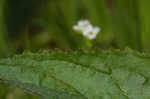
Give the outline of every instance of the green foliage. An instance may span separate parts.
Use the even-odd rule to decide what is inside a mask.
[[[104,45],[101,46],[108,46],[109,44],[112,40],[113,32],[112,34],[111,22],[112,18],[111,20],[111,14],[109,10],[110,10],[107,6],[107,1],[105,0],[83,0],[83,6],[85,6],[86,17],[92,22],[92,24],[99,26],[102,29],[100,34],[99,37],[101,39],[97,39],[97,42],[101,43],[100,42],[104,44]]]
[[[117,45],[121,48],[124,48],[124,46],[129,46],[130,48],[139,49],[137,50],[142,50],[141,30],[139,13],[138,4],[139,6],[138,1],[139,0],[116,0],[114,4],[114,8],[112,12],[113,17],[111,18],[113,19],[112,22],[114,34],[116,40],[115,40]]]
[[[0,97],[2,99],[38,99],[37,96],[28,94],[29,93],[23,93],[25,92],[20,89],[16,88],[15,89],[10,87],[8,87],[8,85],[0,83],[0,89],[1,87],[0,94],[1,92]]]
[[[149,29],[150,23],[150,18],[149,20],[150,14],[149,12],[150,6],[149,7],[150,1],[146,0],[140,1],[142,0],[138,0],[138,7],[140,19],[141,33],[143,35],[141,35],[143,47],[146,49],[144,50],[150,51],[150,45],[149,47],[150,37],[150,27]]]
[[[77,23],[78,20],[83,19],[89,19],[92,24],[100,26],[102,30],[95,41],[96,41],[94,46],[102,48],[111,48],[109,47],[123,48],[126,46],[136,49],[140,51],[146,50],[149,51],[149,23],[150,25],[148,10],[149,12],[149,1],[145,0],[141,1],[142,0],[133,0],[135,1],[127,0],[69,0],[43,0],[45,1],[37,0],[25,0],[21,1],[13,0],[14,1],[8,0],[1,0],[1,14],[0,21],[1,31],[8,31],[8,37],[11,43],[13,50],[14,48],[18,54],[17,50],[21,51],[25,49],[36,50],[43,48],[51,48],[55,47],[63,49],[87,48],[84,40],[79,35],[75,34],[72,30],[72,26]],[[4,32],[0,32],[0,43],[5,41]],[[8,45],[5,43],[3,43],[3,45]]]
[[[13,54],[20,53],[26,50],[36,51],[40,49],[52,49],[57,48],[65,50],[68,49],[75,49],[82,48],[89,49],[83,37],[72,31],[72,26],[76,24],[78,20],[84,19],[88,19],[93,25],[100,26],[102,30],[95,40],[93,40],[93,47],[104,49],[107,49],[112,47],[122,49],[127,46],[135,49],[139,51],[144,51],[150,52],[150,48],[149,44],[150,40],[150,15],[149,11],[150,9],[149,5],[150,1],[146,0],[0,0],[0,58]],[[124,99],[129,98],[138,99],[149,98],[148,88],[149,79],[148,72],[149,57],[145,58],[147,56],[138,55],[131,51],[129,52],[97,52],[92,53],[76,52],[61,53],[59,52],[44,53],[38,53],[34,54],[32,53],[21,56],[17,56],[0,62],[2,65],[0,71],[9,70],[12,66],[13,68],[9,73],[3,72],[4,80],[14,80],[9,84],[13,85],[18,84],[20,88],[24,85],[28,90],[41,92],[44,95],[51,93],[51,95],[62,96],[69,98],[75,95],[75,97],[91,97],[95,96],[99,98],[109,99],[114,98],[118,98],[128,96]],[[11,88],[0,83],[0,98],[5,99],[21,99],[37,98],[28,94],[24,94],[24,92],[14,88]],[[64,64],[74,64],[71,66],[78,67],[74,69],[72,75]],[[46,69],[42,67],[51,68],[55,70],[61,71],[65,70],[66,75],[62,73],[55,75],[55,71],[46,70]],[[80,82],[80,78],[82,86],[80,89],[78,84],[73,84],[76,82],[69,82],[74,77],[76,77],[74,81]],[[142,76],[145,81],[142,87],[136,79],[143,81]],[[95,80],[97,75],[105,75],[106,77]],[[24,73],[21,75],[18,70],[24,70],[25,66],[27,66]],[[89,75],[93,73],[92,78],[84,79],[84,77]],[[66,84],[77,89],[77,93],[74,89],[70,90]],[[7,75],[12,75],[12,79],[5,79]],[[100,96],[95,95],[96,91],[102,95]],[[106,81],[107,77],[110,80],[109,85]],[[31,79],[29,85],[24,84]],[[103,83],[106,83],[106,88],[102,87]],[[89,85],[92,81],[96,86]],[[36,86],[31,89],[30,84]],[[97,87],[96,81],[100,84],[98,88]],[[47,85],[52,82],[52,87]],[[83,74],[79,71],[83,68]],[[21,77],[27,78],[22,81]],[[64,86],[62,87],[56,87],[56,85]],[[116,86],[120,87],[119,92]],[[56,63],[50,59],[55,59]],[[113,94],[110,90],[118,94]],[[26,75],[26,72],[32,75]],[[76,72],[80,73],[74,76]],[[94,65],[94,69],[90,67]],[[50,75],[46,73],[50,71]],[[96,76],[93,72],[97,72]],[[34,75],[36,75],[35,79],[33,79]],[[14,67],[11,65],[15,63]],[[59,69],[56,67],[63,67]],[[115,72],[120,74],[118,76]],[[37,76],[35,73],[38,71]],[[115,58],[119,60],[117,62]],[[60,82],[64,80],[64,83]],[[111,83],[113,87],[110,87]],[[49,91],[45,91],[46,88]],[[48,79],[47,75],[50,76]],[[12,71],[17,71],[16,73]],[[63,91],[62,89],[67,89]],[[38,66],[31,66],[34,65]]]
[[[123,51],[112,50],[110,51],[94,51],[90,52],[82,51],[72,52],[74,51],[65,52],[57,51],[53,52],[49,52],[45,51],[46,52],[33,53],[27,52],[22,55],[18,55],[7,59],[0,59],[0,77],[3,83],[7,83],[15,87],[18,87],[24,89],[28,92],[37,94],[47,99],[51,98],[54,99],[150,99],[150,81],[149,83],[150,72],[149,68],[150,62],[150,56],[144,54],[140,54],[129,49]]]
[[[7,34],[6,30],[7,32],[4,22],[4,13],[3,15],[4,11],[4,8],[5,0],[0,0],[0,47],[1,45],[0,50],[0,57],[1,57],[5,54],[7,49],[6,48],[7,44],[6,43],[6,32]]]

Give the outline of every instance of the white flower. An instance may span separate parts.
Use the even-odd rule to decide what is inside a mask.
[[[100,28],[98,27],[93,27],[88,20],[83,20],[79,21],[77,25],[73,26],[73,30],[82,32],[83,36],[84,36],[91,40],[96,38],[97,34],[100,32]]]
[[[84,28],[83,31],[82,31],[84,36],[88,35],[89,32],[93,31],[93,26],[90,24]]]
[[[79,21],[77,25],[73,26],[73,30],[77,31],[81,31],[81,33],[84,29],[85,28],[89,25],[90,25],[89,21],[87,20],[83,20]]]
[[[83,31],[83,35],[90,39],[90,40],[95,39],[97,35],[100,30],[101,29],[97,27],[93,28],[94,27],[90,28],[92,27],[86,27],[88,28]]]

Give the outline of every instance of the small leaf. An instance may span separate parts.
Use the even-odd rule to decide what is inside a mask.
[[[35,93],[44,98],[49,99],[150,99],[150,84],[149,80],[150,76],[150,56],[142,54],[140,54],[129,49],[123,51],[112,50],[110,51],[102,51],[88,52],[80,51],[72,52],[74,51],[66,52],[61,52],[57,51],[53,52],[45,52],[33,53],[27,52],[22,55],[15,56],[7,59],[0,60],[0,78],[2,78],[2,82],[8,83],[12,86],[17,87],[24,89],[28,92]]]

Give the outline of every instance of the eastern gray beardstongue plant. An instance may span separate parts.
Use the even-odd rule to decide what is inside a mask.
[[[88,20],[80,20],[77,25],[73,26],[73,30],[83,33],[81,34],[91,40],[95,39],[98,33],[100,32],[101,28],[97,27],[98,26],[94,27],[93,26]]]

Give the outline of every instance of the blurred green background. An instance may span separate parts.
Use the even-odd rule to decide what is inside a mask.
[[[150,49],[149,42],[150,44],[150,5],[149,7],[150,1],[148,0],[0,0],[0,58],[2,58],[21,53],[25,50],[30,50],[35,52],[41,49],[48,49],[53,50],[56,48],[63,50],[69,50],[67,49],[77,50],[80,48],[85,49],[89,49],[84,38],[80,35],[72,30],[72,26],[76,24],[79,20],[83,19],[87,19],[95,26],[99,26],[103,30],[99,34],[96,39],[92,41],[93,45],[92,49],[104,49],[115,48],[124,49],[125,47],[129,47],[133,49],[137,50],[141,52],[143,51],[149,53]],[[0,84],[0,99],[37,99],[37,97],[23,92],[22,90],[11,88],[5,85]]]

